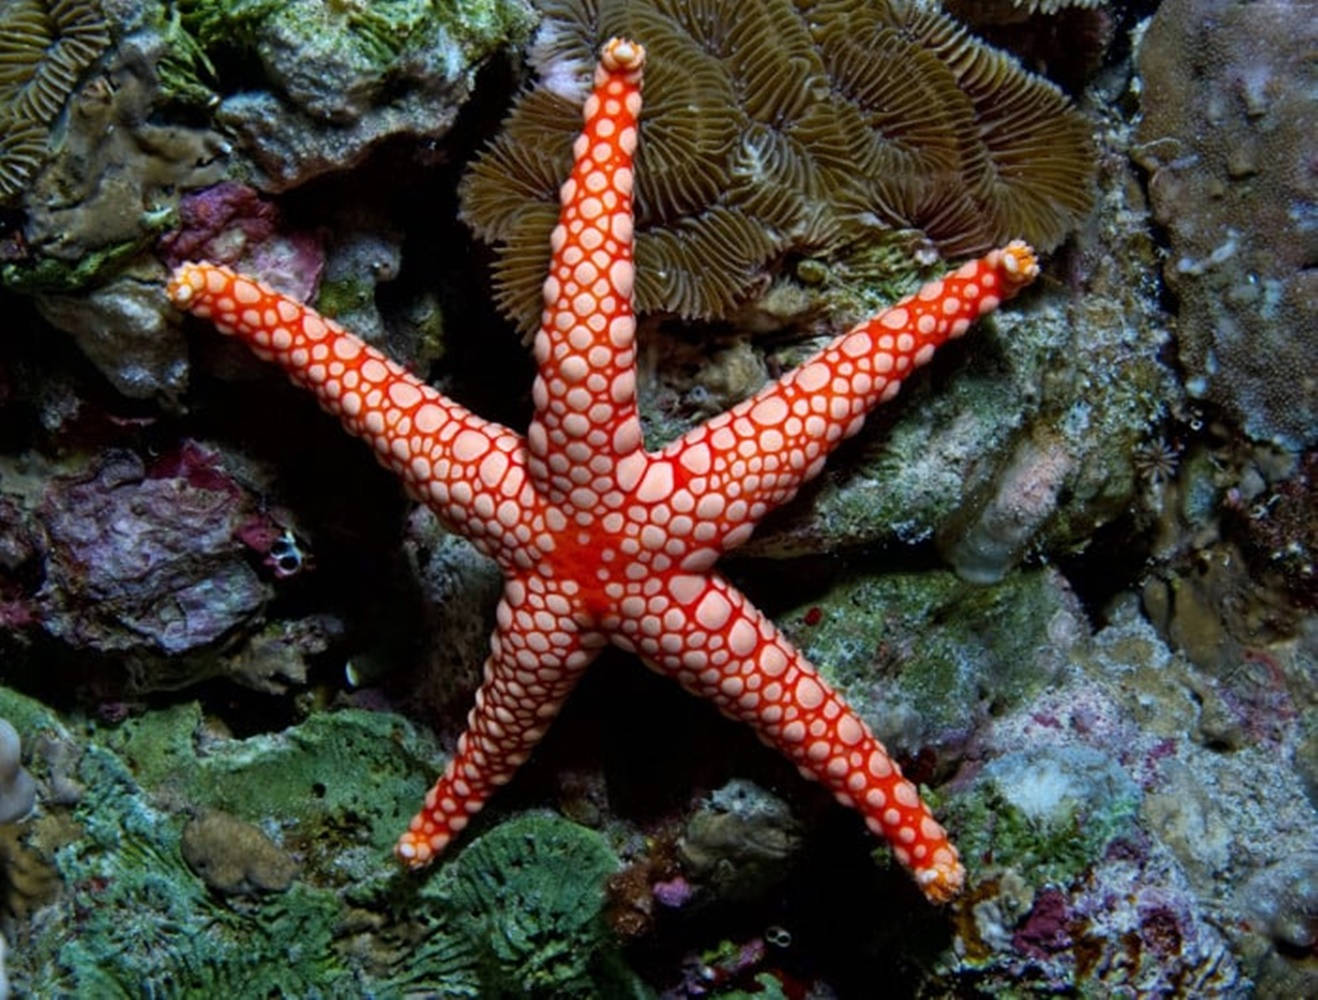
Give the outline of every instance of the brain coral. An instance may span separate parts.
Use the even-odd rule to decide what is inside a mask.
[[[94,0],[0,0],[0,201],[17,193],[39,166],[46,152],[48,127],[61,110],[83,71],[109,46],[110,38],[104,18]]]
[[[637,38],[650,50],[637,179],[637,293],[639,309],[696,318],[728,317],[792,254],[855,259],[889,246],[905,257],[930,245],[945,257],[970,256],[1015,236],[1051,249],[1089,208],[1092,155],[1087,124],[1056,88],[977,40],[947,16],[903,3],[836,0],[549,0],[542,5],[546,19],[531,53],[541,83],[521,96],[499,135],[468,171],[461,188],[461,214],[483,240],[496,245],[495,290],[502,309],[526,331],[536,323],[559,181],[569,167],[585,76],[600,42],[614,34]]]

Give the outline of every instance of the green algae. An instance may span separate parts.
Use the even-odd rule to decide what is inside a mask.
[[[226,48],[251,52],[271,36],[303,40],[306,48],[332,53],[333,61],[353,64],[364,70],[383,72],[404,55],[456,45],[467,55],[487,48],[491,39],[526,27],[527,15],[522,5],[496,0],[478,0],[455,5],[431,0],[380,0],[327,4],[314,0],[284,3],[273,0],[181,0],[181,23],[204,53]]]
[[[1044,747],[1003,756],[988,764],[970,789],[952,797],[940,810],[949,827],[958,830],[959,848],[972,873],[988,865],[1016,870],[1034,884],[1068,885],[1101,860],[1112,841],[1135,834],[1142,792],[1117,763],[1095,749],[1083,747]]]
[[[396,715],[347,710],[319,714],[281,733],[229,740],[210,732],[198,704],[190,702],[148,711],[113,729],[87,724],[74,773],[84,792],[73,807],[43,801],[44,822],[65,831],[48,847],[63,887],[57,900],[16,932],[12,974],[22,995],[122,997],[155,996],[379,996],[637,998],[651,995],[621,959],[603,916],[606,881],[620,863],[602,835],[554,816],[518,816],[472,841],[428,879],[400,873],[386,849],[409,815],[438,762],[433,746]],[[228,898],[210,890],[186,864],[179,845],[189,816],[214,807],[245,817],[298,853],[301,871],[286,891]],[[68,742],[70,730],[38,702],[0,687],[0,709],[26,736],[47,729]]]
[[[0,269],[0,284],[13,291],[28,294],[45,293],[66,294],[81,291],[103,283],[128,265],[145,247],[156,234],[169,227],[168,216],[143,213],[143,234],[138,238],[95,249],[76,261],[70,261],[54,256],[39,255],[28,261],[6,263]]]
[[[346,314],[374,305],[375,283],[364,278],[346,278],[337,281],[329,280],[322,280],[316,297],[315,306],[318,312],[329,317],[339,319]]]
[[[784,989],[782,982],[771,973],[764,972],[757,975],[754,980],[756,988],[754,991],[740,989],[717,994],[722,1000],[788,1000],[789,995]]]
[[[108,745],[122,755],[144,787],[255,822],[277,816],[288,828],[289,835],[312,850],[347,844],[368,848],[376,855],[375,874],[392,869],[386,854],[424,793],[430,776],[440,765],[435,745],[399,716],[350,709],[318,714],[282,733],[232,741],[208,740],[203,750],[197,749],[203,719],[196,703],[185,703],[129,721],[105,738]]]
[[[18,732],[23,745],[29,745],[38,732],[49,731],[62,734],[66,731],[57,716],[41,703],[12,689],[0,685],[0,717],[8,720]]]
[[[85,750],[77,774],[87,791],[72,813],[83,835],[55,851],[55,863],[65,887],[47,918],[34,923],[22,948],[23,964],[14,971],[32,995],[120,997],[210,995],[225,991],[236,996],[329,996],[348,983],[349,969],[330,946],[341,906],[332,892],[298,884],[241,912],[219,902],[186,867],[179,852],[180,820],[151,806],[122,760],[94,744]]]
[[[868,576],[858,574],[842,580],[808,605],[779,617],[785,630],[829,681],[835,683],[881,735],[913,747],[971,730],[978,713],[1005,711],[1044,689],[1062,663],[1048,633],[1051,623],[1070,612],[1063,591],[1049,571],[1019,572],[992,586],[972,585],[945,571]]]

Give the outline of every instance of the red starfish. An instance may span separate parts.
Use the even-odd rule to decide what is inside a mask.
[[[830,450],[859,429],[869,409],[895,396],[903,377],[1038,274],[1033,252],[1019,241],[967,264],[852,330],[759,393],[656,452],[645,451],[635,400],[632,238],[633,172],[644,48],[616,38],[603,46],[553,240],[542,327],[535,341],[534,417],[525,437],[469,413],[354,336],[301,304],[220,266],[190,263],[177,268],[168,287],[173,303],[246,341],[258,356],[276,362],[377,453],[443,521],[496,561],[507,579],[482,686],[455,755],[397,845],[397,855],[412,868],[430,863],[526,758],[589,663],[609,642],[640,655],[648,665],[754,727],[758,735],[864,815],[932,901],[947,901],[963,886],[964,870],[944,831],[867,726],[764,615],[712,568],[717,556],[747,540],[757,522],[819,472]]]

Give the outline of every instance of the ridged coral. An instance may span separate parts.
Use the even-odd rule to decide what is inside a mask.
[[[1093,10],[1102,6],[1105,0],[949,0],[944,6],[956,16],[981,24],[1008,24],[1023,21],[1035,15],[1054,15],[1067,10]]]
[[[47,145],[48,129],[43,125],[23,121],[0,113],[0,199],[4,199],[19,191],[42,163]]]
[[[0,200],[16,194],[40,165],[47,142],[48,127],[61,110],[81,75],[111,43],[107,26],[96,0],[0,0]]]
[[[1090,206],[1092,157],[1087,124],[1056,88],[979,41],[947,16],[903,4],[852,0],[550,0],[542,5],[546,19],[531,54],[541,83],[521,96],[499,135],[471,167],[461,186],[461,214],[482,239],[497,246],[494,285],[500,306],[523,330],[530,331],[539,316],[539,288],[548,257],[548,235],[557,215],[557,186],[570,161],[582,84],[598,43],[615,34],[641,39],[650,51],[637,173],[637,294],[639,309],[705,319],[726,317],[767,283],[780,263],[793,254],[860,260],[898,242],[909,256],[926,241],[945,257],[966,257],[1020,235],[1046,249],[1055,246]]]

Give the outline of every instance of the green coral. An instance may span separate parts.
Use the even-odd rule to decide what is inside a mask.
[[[18,968],[31,995],[119,997],[208,995],[324,997],[349,984],[349,970],[330,945],[342,907],[331,892],[300,885],[240,913],[216,902],[183,862],[179,852],[179,823],[151,806],[123,763],[111,752],[93,745],[84,754],[77,773],[87,791],[72,815],[83,835],[56,851],[56,865],[66,885],[55,915],[37,923],[22,947],[24,964]]]
[[[606,880],[620,865],[601,835],[553,816],[518,816],[478,838],[427,881],[404,876],[388,858],[387,847],[421,793],[422,775],[435,767],[429,747],[395,716],[348,710],[318,715],[283,733],[232,741],[205,737],[203,716],[194,702],[138,715],[110,732],[91,725],[75,774],[85,793],[71,810],[47,803],[45,824],[63,832],[48,846],[63,884],[59,898],[14,939],[13,976],[21,995],[48,996],[376,996],[639,998],[650,994],[621,960],[602,916]],[[201,808],[226,809],[278,834],[300,856],[302,872],[287,890],[227,902],[209,890],[184,861],[180,836],[189,814]],[[72,744],[70,733],[44,706],[0,687],[0,714],[13,720],[26,738],[42,730]],[[320,834],[331,849],[316,851]]]
[[[107,743],[127,761],[143,786],[182,797],[195,805],[221,810],[254,822],[276,815],[291,825],[291,833],[314,849],[323,841],[341,848],[344,840],[369,848],[353,877],[383,877],[392,870],[385,855],[425,788],[426,776],[438,767],[434,746],[398,716],[349,709],[313,715],[306,722],[283,733],[216,743],[201,755],[193,747],[203,721],[197,704],[187,703],[128,722],[107,737]],[[350,863],[351,853],[340,860]]]
[[[653,994],[623,962],[603,917],[606,879],[618,870],[620,861],[598,833],[555,816],[531,814],[514,818],[474,840],[433,879],[420,888],[412,910],[424,913],[429,928],[421,940],[411,942],[400,972],[383,984],[386,995],[423,993],[448,997],[640,1000]]]
[[[616,996],[617,972],[608,966],[609,932],[602,918],[606,879],[618,869],[618,859],[599,834],[556,817],[530,815],[505,823],[472,843],[440,876],[440,890],[453,906],[454,928],[478,953],[485,996],[584,998],[594,996]]]

